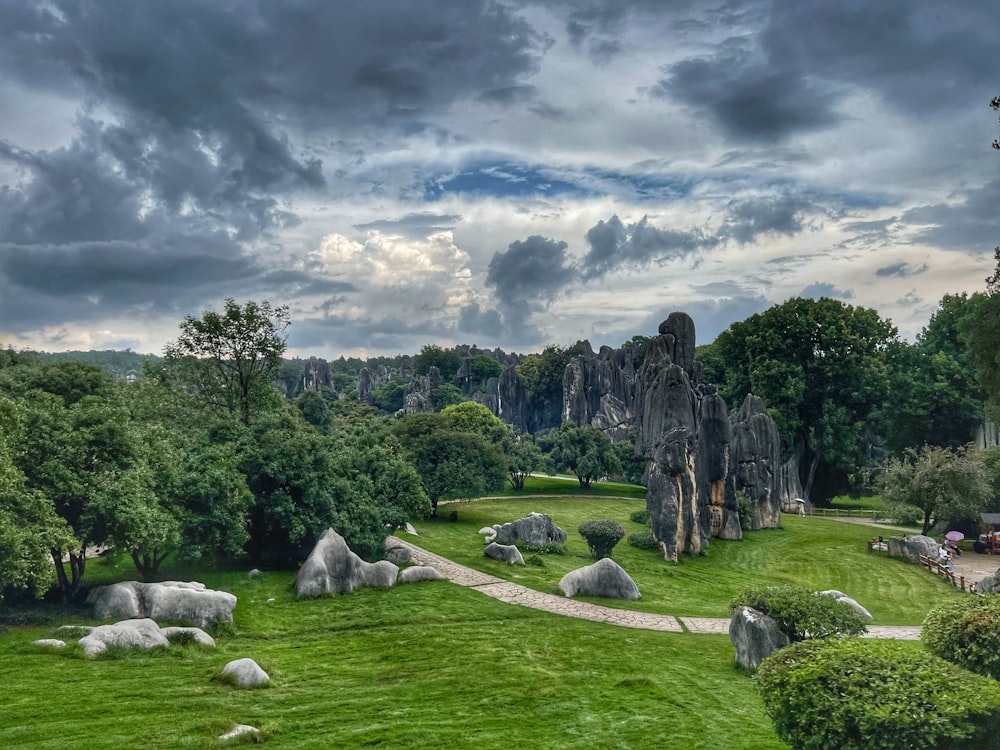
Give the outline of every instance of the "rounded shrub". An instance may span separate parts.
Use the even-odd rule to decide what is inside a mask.
[[[640,549],[649,550],[659,550],[659,544],[654,537],[651,530],[645,530],[645,531],[634,533],[628,536],[627,541],[629,545]]]
[[[635,523],[648,526],[651,522],[651,516],[649,511],[645,509],[641,509],[633,512],[630,515],[630,520]]]
[[[780,739],[795,748],[837,748],[841,750],[926,750],[946,748],[971,748],[997,750],[1000,746],[1000,685],[949,663],[911,643],[874,639],[834,639],[793,644],[765,658],[754,678],[766,710]]]
[[[601,520],[590,520],[582,522],[578,527],[578,531],[585,540],[592,555],[597,559],[610,557],[612,549],[623,537],[625,533],[624,528],[617,522],[611,519],[603,519]]]
[[[819,594],[803,587],[788,585],[767,587],[758,587],[747,590],[736,596],[731,603],[731,609],[741,606],[746,606],[763,613],[775,620],[783,633],[793,642],[809,639],[820,639],[835,636],[857,636],[866,632],[867,628],[863,619],[854,609],[830,596]]]
[[[921,638],[925,646],[929,651],[946,660],[974,672],[1000,680],[1000,597],[993,595],[969,596],[940,605],[929,612],[924,621]]]

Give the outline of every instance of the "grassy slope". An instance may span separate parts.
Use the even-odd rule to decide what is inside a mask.
[[[232,723],[249,723],[273,732],[267,744],[274,747],[551,748],[639,748],[669,740],[671,746],[702,748],[726,746],[739,736],[739,747],[780,748],[748,677],[735,669],[727,637],[651,633],[557,617],[503,604],[449,583],[427,583],[311,601],[294,601],[291,573],[270,573],[253,582],[241,574],[206,576],[205,583],[237,593],[236,635],[220,638],[217,652],[175,647],[168,654],[143,655],[121,660],[84,660],[75,654],[40,652],[29,641],[51,635],[51,628],[11,628],[0,640],[0,678],[5,686],[0,713],[0,748],[205,748]],[[227,661],[252,656],[273,676],[271,689],[242,692],[210,680]]]
[[[735,594],[751,585],[789,583],[804,585],[818,590],[837,588],[872,610],[875,624],[920,624],[932,604],[960,594],[941,579],[907,563],[868,553],[866,541],[879,532],[865,526],[817,518],[786,516],[782,520],[783,528],[752,532],[742,541],[711,540],[708,556],[684,557],[679,565],[668,563],[657,553],[632,547],[624,539],[614,548],[613,557],[636,582],[643,595],[639,602],[618,603],[601,600],[601,604],[679,615],[724,617],[729,615],[729,602]],[[413,541],[450,559],[541,591],[558,593],[557,583],[566,572],[591,562],[585,543],[576,531],[581,520],[611,517],[624,525],[627,535],[645,528],[628,520],[631,512],[644,507],[644,501],[608,498],[536,497],[511,499],[491,499],[445,507],[458,509],[458,522],[432,521],[416,524],[420,536]],[[548,513],[567,532],[566,555],[541,555],[542,566],[513,567],[483,557],[479,528],[523,517],[532,511]]]

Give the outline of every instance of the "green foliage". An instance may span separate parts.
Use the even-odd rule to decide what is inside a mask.
[[[532,545],[520,540],[514,543],[520,551],[537,555],[564,555],[566,552],[564,543],[558,542],[548,542],[542,545]]]
[[[521,432],[517,430],[509,430],[507,435],[503,442],[502,447],[508,463],[508,481],[513,490],[522,491],[525,487],[525,483],[531,473],[542,470],[546,462],[544,455],[530,434]]]
[[[304,392],[295,400],[295,404],[305,420],[322,431],[329,427],[331,416],[327,400],[317,391],[309,390]]]
[[[995,288],[988,295],[976,294],[970,300],[968,313],[959,323],[960,333],[968,345],[967,354],[979,387],[986,396],[986,413],[995,421],[1000,421],[1000,295]]]
[[[752,588],[741,593],[732,600],[731,607],[746,606],[768,615],[777,622],[780,630],[793,642],[809,639],[822,639],[837,636],[858,636],[867,631],[864,621],[854,609],[830,596],[820,594],[800,586],[782,585]]]
[[[645,457],[636,454],[634,442],[630,439],[613,443],[614,451],[619,463],[619,470],[616,474],[623,482],[634,484],[642,484],[648,461]]]
[[[446,382],[452,381],[456,376],[462,364],[462,358],[453,350],[446,350],[435,344],[429,344],[422,347],[420,353],[413,357],[413,372],[418,375],[425,375],[429,374],[431,367],[436,367],[442,379]]]
[[[962,597],[958,600],[941,604],[929,612],[923,624],[921,639],[929,651],[952,663],[979,674],[1000,680],[1000,596],[992,595]]]
[[[754,501],[743,489],[736,492],[736,496],[738,507],[738,512],[741,528],[745,532],[754,528],[753,526],[756,513],[756,505]]]
[[[406,386],[405,382],[399,377],[392,377],[384,386],[374,389],[373,394],[373,399],[375,406],[387,413],[392,414],[397,412],[403,408],[405,396]]]
[[[872,639],[835,639],[821,642],[796,643],[773,654],[763,661],[754,679],[779,738],[796,748],[836,748],[840,750],[938,750],[942,748],[1000,748],[1000,685],[960,669],[910,644]]]
[[[908,450],[903,458],[890,460],[880,481],[883,497],[890,506],[908,505],[918,508],[922,514],[922,533],[926,534],[937,522],[955,519],[976,518],[991,500],[993,495],[986,473],[982,454],[978,451],[962,449],[954,450],[926,445],[918,451]]]
[[[528,355],[517,368],[517,373],[528,394],[533,415],[536,422],[532,427],[533,432],[539,430],[558,426],[561,422],[563,403],[563,380],[566,368],[572,358],[581,354],[589,347],[585,342],[579,341],[568,349],[555,345],[546,346],[540,355]]]
[[[597,428],[591,425],[578,426],[570,422],[565,422],[559,427],[549,432],[539,441],[542,448],[548,452],[549,458],[557,469],[571,471],[577,478],[581,487],[586,488],[596,479],[606,475],[619,473],[620,467],[613,445],[608,437]]]
[[[889,388],[884,352],[897,338],[897,330],[874,310],[847,305],[837,300],[795,298],[733,325],[719,336],[713,346],[714,363],[725,366],[725,380],[718,385],[731,408],[736,408],[750,392],[766,401],[784,442],[782,453],[799,457],[807,496],[828,497],[839,493],[848,482],[847,476],[865,463],[869,417],[883,401]],[[814,481],[818,491],[811,491]]]
[[[647,509],[642,509],[634,511],[630,515],[630,520],[635,523],[648,526],[651,522],[651,515]]]
[[[626,538],[629,545],[636,548],[646,550],[660,550],[659,543],[655,538],[651,529],[640,532],[631,534]]]
[[[602,519],[600,520],[588,520],[581,523],[578,527],[578,531],[585,540],[592,555],[596,559],[601,559],[611,557],[612,550],[625,535],[624,528],[617,522],[611,519]]]
[[[502,364],[492,357],[482,354],[478,354],[473,359],[471,366],[471,375],[476,384],[484,384],[489,378],[498,377],[504,372],[505,368]]]

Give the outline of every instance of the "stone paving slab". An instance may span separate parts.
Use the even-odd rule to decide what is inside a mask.
[[[426,550],[406,540],[396,537],[409,550],[414,563],[432,566],[452,582],[479,591],[500,601],[561,615],[626,627],[666,632],[682,632],[720,634],[728,634],[729,618],[679,617],[612,608],[537,591],[461,565]],[[871,626],[866,637],[908,640],[919,640],[921,628],[917,626]]]

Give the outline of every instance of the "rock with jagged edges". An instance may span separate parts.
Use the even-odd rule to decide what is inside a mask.
[[[385,559],[371,564],[363,560],[349,548],[344,538],[332,529],[328,529],[320,538],[298,572],[295,585],[297,594],[304,597],[317,597],[327,593],[348,593],[359,587],[391,587],[397,582],[399,567]]]

